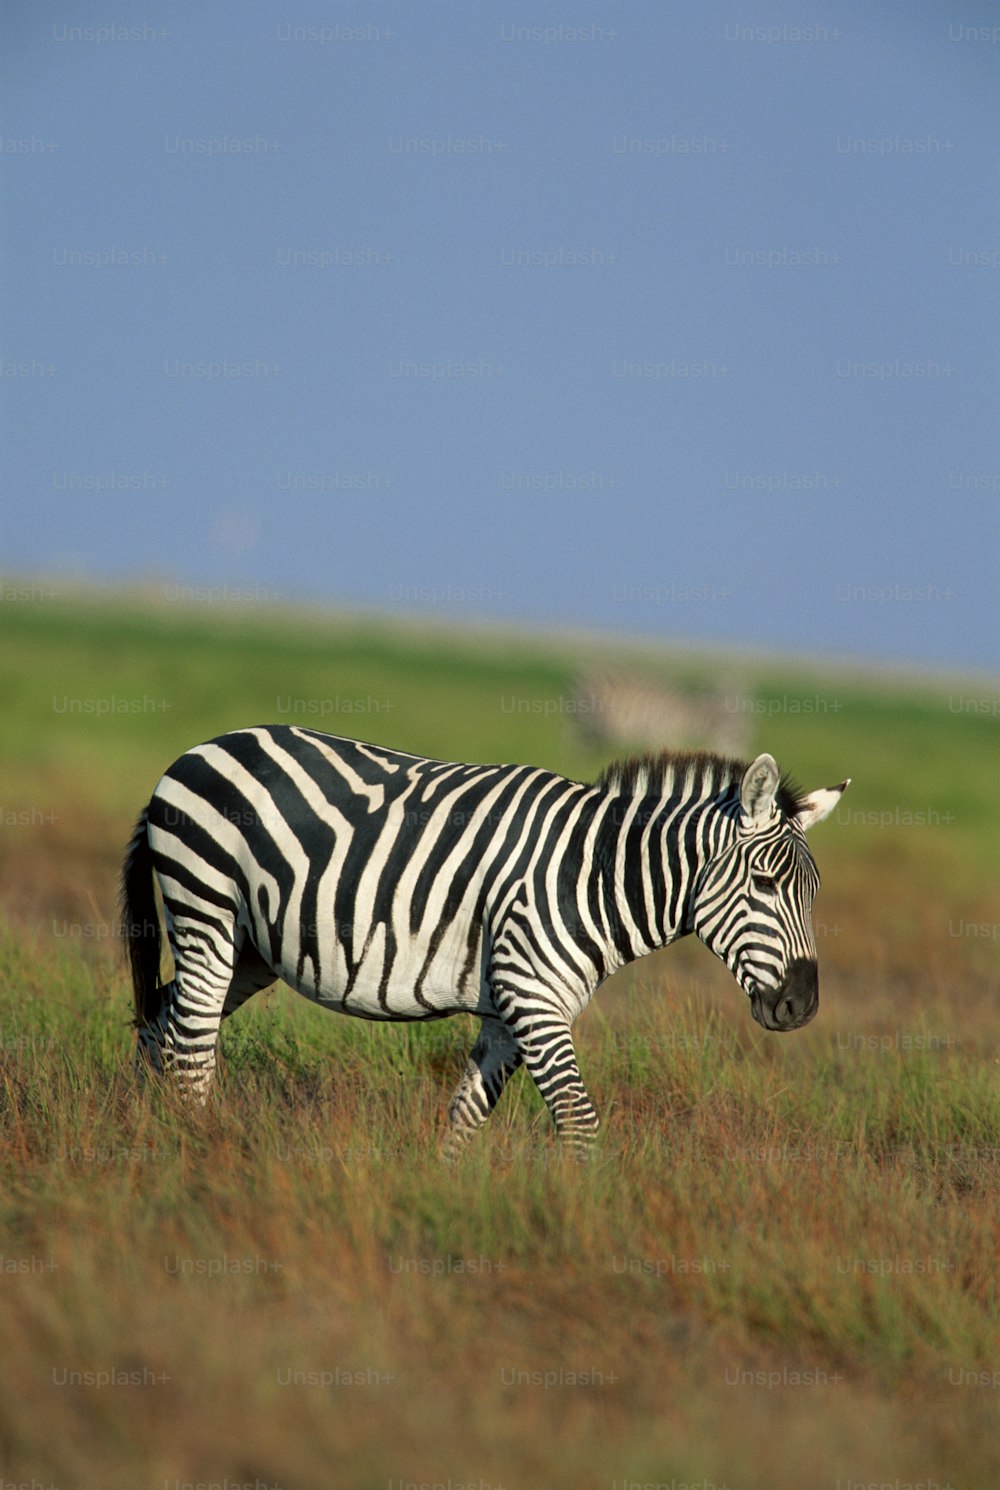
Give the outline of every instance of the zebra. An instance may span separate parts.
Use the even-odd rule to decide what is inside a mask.
[[[708,753],[666,752],[614,762],[590,785],[539,767],[445,762],[288,724],[237,729],[187,751],[166,770],[140,816],[122,864],[121,929],[132,975],[139,1073],[171,1071],[195,1106],[204,1104],[214,1071],[220,1022],[278,978],[321,1006],[371,1020],[424,1020],[471,1012],[482,1024],[451,1102],[443,1151],[453,1158],[491,1114],[509,1077],[524,1064],[569,1150],[582,1156],[598,1131],[599,1118],[580,1077],[571,1027],[605,978],[645,954],[693,932],[729,968],[750,1000],[752,1016],[767,1031],[797,1030],[816,1014],[819,982],[810,908],[820,880],[804,832],[830,814],[848,784],[804,793],[766,753],[747,763]],[[161,937],[153,877],[160,887],[175,975],[160,983]]]
[[[572,697],[572,717],[580,743],[592,747],[646,749],[653,747],[706,748],[723,755],[739,755],[748,747],[749,735],[747,716],[731,707],[731,701],[740,697],[735,687],[695,690],[653,681],[638,674],[594,667],[578,677]]]

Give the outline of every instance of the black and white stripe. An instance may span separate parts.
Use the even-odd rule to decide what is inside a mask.
[[[450,1106],[452,1147],[485,1122],[511,1072],[525,1063],[564,1137],[581,1144],[599,1125],[577,1068],[570,1028],[600,983],[622,965],[693,930],[729,967],[751,998],[754,1017],[770,1029],[795,1029],[816,1011],[816,966],[810,907],[819,880],[803,832],[831,811],[844,786],[805,795],[781,779],[770,755],[748,765],[710,755],[665,755],[615,764],[594,784],[581,784],[537,767],[448,764],[291,725],[241,729],[188,751],[165,772],[138,823],[122,870],[123,927],[133,975],[141,1056],[157,1070],[168,1064],[200,1098],[210,1083],[220,1020],[277,978],[331,1009],[370,1019],[425,1020],[467,1011],[482,1017],[481,1032]],[[162,987],[153,872],[162,892],[176,976]]]

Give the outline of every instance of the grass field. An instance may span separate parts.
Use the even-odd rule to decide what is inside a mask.
[[[645,652],[666,679],[730,680],[756,738],[808,787],[853,777],[845,802],[812,840],[824,881],[816,909],[822,1000],[813,1024],[785,1038],[758,1030],[729,974],[692,941],[654,955],[612,979],[576,1027],[581,1069],[605,1125],[596,1160],[582,1168],[558,1153],[537,1094],[521,1074],[464,1162],[448,1169],[436,1157],[448,1099],[475,1027],[464,1019],[390,1029],[327,1015],[281,988],[257,998],[224,1028],[220,1080],[203,1117],[180,1111],[169,1089],[138,1096],[133,1085],[130,993],[115,941],[115,879],[130,826],[165,766],[188,746],[240,724],[296,721],[445,758],[530,761],[588,780],[605,761],[576,740],[567,704],[575,667],[595,646],[315,616],[153,604],[149,597],[79,595],[14,584],[0,611],[0,891],[0,1046],[4,1165],[0,1190],[0,1481],[56,1487],[218,1486],[632,1490],[635,1486],[729,1490],[858,1490],[870,1484],[992,1490],[1000,1483],[1000,1065],[997,683],[956,679],[926,684],[815,665]]]

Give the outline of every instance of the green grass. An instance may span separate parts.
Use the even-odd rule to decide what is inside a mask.
[[[535,1089],[519,1075],[472,1151],[454,1168],[437,1158],[445,1110],[474,1029],[467,1019],[385,1028],[323,1013],[282,988],[258,997],[224,1027],[219,1081],[204,1115],[184,1112],[170,1088],[135,1089],[129,992],[113,943],[115,875],[128,826],[166,763],[190,744],[236,725],[275,719],[277,698],[387,700],[393,707],[309,722],[450,758],[531,760],[586,778],[600,768],[556,708],[511,712],[502,701],[564,699],[580,655],[568,647],[320,618],[142,609],[133,598],[68,599],[0,613],[0,757],[5,773],[0,878],[9,915],[0,935],[0,1296],[6,1349],[0,1357],[0,1468],[6,1481],[120,1487],[190,1481],[376,1487],[438,1482],[524,1489],[685,1482],[741,1489],[912,1481],[975,1490],[1000,1483],[996,1437],[1000,1175],[996,905],[984,874],[1000,811],[989,751],[995,722],[949,710],[947,686],[923,690],[770,663],[743,667],[739,687],[760,704],[756,741],[809,786],[854,776],[847,802],[893,821],[831,820],[815,833],[824,886],[817,907],[822,993],[818,1019],[787,1038],[760,1032],[728,974],[692,941],[657,954],[611,980],[576,1026],[583,1075],[604,1121],[595,1161],[580,1167],[558,1152]],[[157,712],[57,712],[52,698],[164,700]],[[663,656],[664,677],[733,678],[735,663]],[[916,827],[895,812],[920,807],[940,816]],[[790,702],[821,698],[842,707],[804,713]]]

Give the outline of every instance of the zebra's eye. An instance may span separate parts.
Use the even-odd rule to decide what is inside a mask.
[[[771,894],[775,893],[776,887],[775,879],[771,876],[759,874],[751,875],[753,887],[757,892],[764,894]]]

